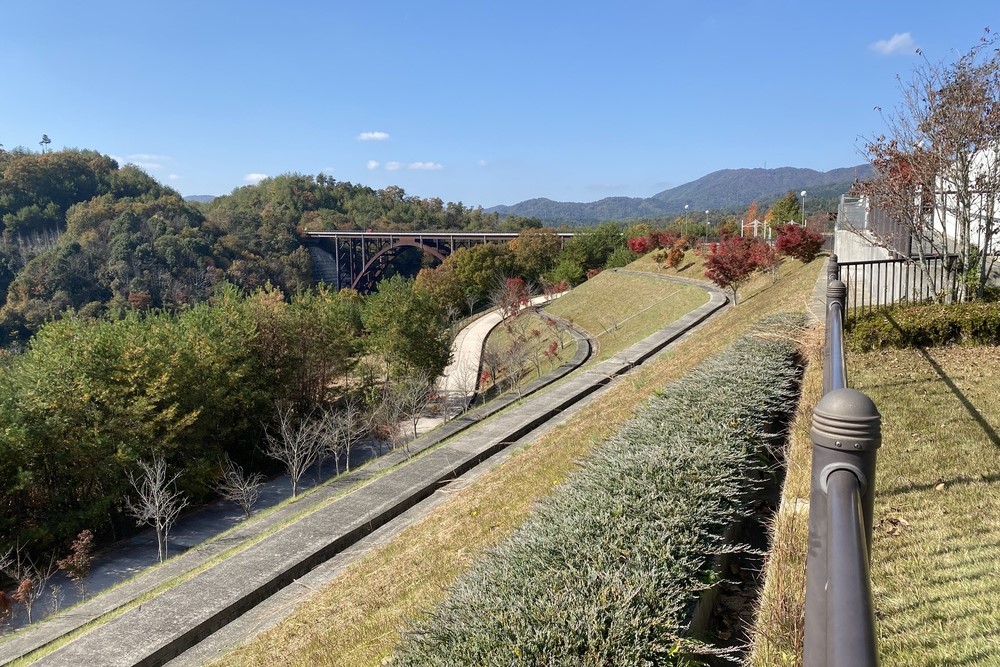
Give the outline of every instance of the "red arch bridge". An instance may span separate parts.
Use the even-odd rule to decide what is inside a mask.
[[[339,289],[350,287],[362,293],[370,293],[381,278],[386,267],[403,252],[409,248],[416,248],[442,261],[450,254],[459,248],[491,243],[506,243],[516,238],[518,233],[428,231],[401,232],[346,231],[305,232],[304,242],[312,258],[314,276],[317,282],[324,282]],[[558,236],[562,244],[573,237],[573,233],[559,232]]]

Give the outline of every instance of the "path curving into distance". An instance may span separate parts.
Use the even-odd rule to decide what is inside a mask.
[[[125,607],[169,581],[205,565],[225,552],[277,527],[404,462],[410,457],[402,451],[375,454],[375,447],[358,447],[351,455],[351,471],[335,478],[333,464],[328,462],[324,471],[314,465],[299,483],[303,493],[294,501],[261,516],[261,512],[288,499],[290,492],[288,475],[281,475],[268,481],[254,517],[244,522],[242,511],[232,503],[221,499],[182,517],[171,531],[171,557],[164,565],[156,562],[155,534],[148,530],[101,550],[87,581],[90,587],[90,597],[57,615],[39,620],[12,636],[0,638],[0,665],[4,665],[83,627],[103,615]],[[415,455],[473,426],[482,420],[506,408],[517,399],[512,395],[504,395],[447,422],[440,418],[422,418],[419,430],[422,435],[408,445],[410,455]],[[453,356],[469,360],[477,368],[486,336],[501,320],[498,314],[488,313],[462,330],[453,343]],[[591,343],[580,331],[569,328],[577,343],[577,353],[564,364],[526,386],[522,392],[523,396],[536,392],[581,366],[590,357]],[[78,592],[67,582],[61,582],[67,607],[79,599]],[[467,405],[475,393],[463,393],[462,401]],[[445,383],[449,374],[445,372],[440,382]]]
[[[536,393],[513,409],[498,414],[471,433],[460,434],[383,475],[327,503],[319,503],[304,516],[192,578],[165,591],[56,650],[35,663],[41,665],[70,665],[93,664],[97,655],[101,665],[161,665],[188,650],[301,577],[352,546],[525,435],[553,421],[570,408],[646,360],[721,309],[727,301],[719,291],[701,284],[711,294],[708,302],[653,335],[609,359],[564,380],[557,391]],[[477,420],[471,413],[443,427],[467,428]],[[470,421],[463,427],[457,422]]]

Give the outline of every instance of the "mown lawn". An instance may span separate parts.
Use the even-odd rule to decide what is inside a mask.
[[[428,611],[440,600],[457,575],[466,569],[480,551],[494,545],[522,522],[537,500],[551,492],[593,447],[619,428],[652,393],[673,379],[677,379],[751,329],[759,319],[777,312],[802,312],[810,298],[823,262],[819,259],[810,265],[788,262],[778,283],[772,285],[769,277],[758,277],[743,290],[739,307],[729,307],[694,334],[610,388],[600,399],[527,447],[516,451],[507,462],[465,487],[453,491],[451,500],[383,547],[372,550],[280,624],[214,663],[222,665],[380,665],[391,653],[408,621]],[[620,309],[619,302],[609,301],[606,307]]]
[[[896,350],[848,355],[848,372],[851,385],[872,397],[883,416],[883,442],[878,458],[872,574],[882,667],[954,665],[996,667],[1000,662],[1000,488],[1000,347],[952,347],[923,350]],[[810,445],[808,431],[811,409],[821,394],[821,341],[817,339],[811,349],[813,362],[806,376],[799,420],[795,424],[782,510],[776,521],[775,538],[751,664],[764,667],[801,665],[804,576],[808,517],[803,502],[808,499]]]
[[[879,453],[872,573],[883,667],[929,665],[1000,666],[1000,435],[1000,347],[951,347],[926,350],[896,350],[852,356],[853,386],[869,394],[883,414],[883,445]]]
[[[667,324],[707,302],[708,296],[704,290],[687,284],[664,281],[651,276],[605,271],[575,289],[569,294],[546,306],[546,311],[572,322],[589,333],[599,344],[592,362],[605,360],[662,328]]]

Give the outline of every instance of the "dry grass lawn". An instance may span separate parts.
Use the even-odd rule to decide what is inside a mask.
[[[898,350],[862,355],[849,360],[854,371],[853,386],[869,394],[883,414],[883,444],[879,454],[872,573],[883,667],[928,665],[1000,666],[1000,435],[1000,347],[951,347],[926,350]]]
[[[852,386],[870,395],[883,415],[883,442],[878,458],[872,574],[882,667],[949,665],[1000,666],[1000,436],[1000,347],[955,347],[926,350],[896,350],[849,356],[848,371]],[[776,522],[775,539],[751,663],[762,667],[801,665],[807,512],[794,510],[808,497],[810,445],[808,431],[811,408],[821,395],[820,341],[816,341],[794,432],[782,511]]]

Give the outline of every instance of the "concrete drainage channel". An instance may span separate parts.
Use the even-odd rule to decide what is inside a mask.
[[[559,417],[561,413],[659,351],[723,307],[727,298],[711,287],[709,302],[625,351],[564,382],[556,391],[547,392],[479,426],[474,432],[460,436],[318,509],[196,576],[127,611],[36,661],[37,665],[74,666],[88,664],[134,666],[163,665],[300,578],[390,522],[438,490],[540,426]],[[4,655],[5,663],[15,656]]]

